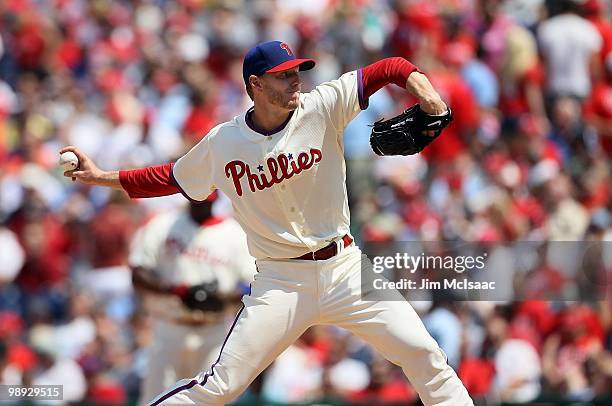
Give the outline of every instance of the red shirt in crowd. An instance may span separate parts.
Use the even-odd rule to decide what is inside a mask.
[[[611,81],[603,81],[596,84],[593,89],[590,98],[584,103],[584,112],[587,119],[592,119],[607,120],[607,125],[599,127],[600,142],[601,146],[608,155],[612,155],[612,85]]]
[[[17,278],[17,283],[27,291],[34,291],[60,285],[66,282],[68,277],[70,238],[65,227],[58,218],[50,214],[46,214],[41,217],[29,218],[25,215],[18,214],[10,220],[9,227],[18,237],[21,244],[26,250],[26,261]]]
[[[493,379],[495,375],[495,369],[493,364],[489,361],[476,358],[467,358],[462,361],[458,370],[458,375],[471,396],[475,398],[483,397],[489,393]]]
[[[122,205],[110,204],[105,207],[91,222],[91,260],[93,268],[100,268],[124,265],[127,261],[131,237],[136,228],[130,215]]]
[[[529,87],[532,86],[541,88],[544,84],[545,74],[543,67],[540,63],[536,63],[531,68],[527,69],[523,75],[514,83],[502,83],[501,90],[499,107],[504,116],[514,117],[518,117],[522,114],[532,112],[530,108],[527,95]]]
[[[473,94],[467,83],[463,80],[459,74],[447,72],[432,72],[429,76],[431,82],[438,91],[444,100],[448,102],[453,111],[454,120],[444,131],[439,142],[435,142],[429,145],[422,153],[426,158],[435,162],[442,162],[452,160],[465,150],[466,146],[462,135],[477,127],[479,118],[479,110]]]

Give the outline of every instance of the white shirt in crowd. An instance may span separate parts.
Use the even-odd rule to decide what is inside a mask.
[[[575,14],[560,14],[542,22],[538,30],[538,40],[548,68],[548,89],[557,95],[567,95],[583,98],[589,95],[591,89],[590,70],[590,61],[593,54],[598,52],[602,46],[602,39],[600,34],[594,26],[587,20]]]

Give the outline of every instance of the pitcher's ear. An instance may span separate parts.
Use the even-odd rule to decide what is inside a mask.
[[[251,84],[252,88],[255,88],[259,90],[262,90],[262,85],[261,78],[255,75],[251,75],[249,78],[249,83]]]

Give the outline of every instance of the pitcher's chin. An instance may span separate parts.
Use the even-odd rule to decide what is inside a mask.
[[[299,105],[299,93],[298,96],[289,100],[286,105],[286,108],[291,111],[296,110]]]

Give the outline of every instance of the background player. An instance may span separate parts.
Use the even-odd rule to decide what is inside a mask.
[[[153,341],[148,350],[148,362],[140,396],[142,402],[150,401],[159,393],[160,389],[169,386],[181,377],[192,376],[214,362],[227,331],[227,315],[235,313],[235,305],[251,281],[255,270],[253,257],[249,257],[244,233],[234,219],[217,217],[212,214],[213,203],[217,196],[215,192],[205,202],[198,204],[190,203],[185,210],[161,214],[151,220],[137,232],[132,243],[130,262],[133,273],[133,283],[142,298],[145,309],[152,318]],[[198,294],[197,287],[212,286],[210,291],[202,290],[209,296],[201,300],[191,301],[190,293]]]
[[[254,46],[245,56],[243,70],[245,85],[255,105],[244,114],[216,127],[199,143],[176,163],[130,171],[101,172],[89,158],[73,147],[63,148],[79,155],[81,167],[65,174],[87,183],[125,188],[132,197],[152,197],[181,192],[191,199],[204,200],[218,187],[232,200],[237,219],[247,234],[250,253],[257,258],[258,272],[249,295],[243,297],[243,306],[230,330],[219,357],[210,369],[193,378],[180,381],[151,404],[224,404],[238,396],[260,372],[309,327],[315,324],[333,324],[346,328],[372,344],[388,359],[401,366],[426,405],[472,405],[471,400],[456,374],[447,363],[443,352],[429,334],[412,308],[397,291],[393,301],[377,302],[363,300],[361,288],[361,253],[350,236],[343,153],[343,130],[359,111],[367,107],[369,96],[387,83],[396,83],[417,97],[424,112],[433,115],[448,115],[448,109],[428,80],[414,65],[401,58],[389,58],[321,85],[309,93],[301,93],[299,70],[311,69],[315,63],[309,59],[297,59],[286,43],[271,41]]]

